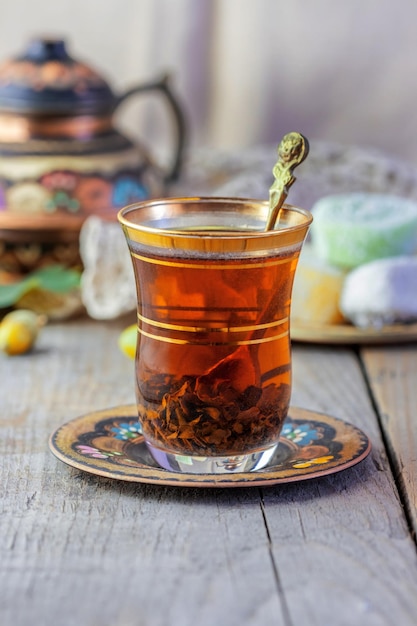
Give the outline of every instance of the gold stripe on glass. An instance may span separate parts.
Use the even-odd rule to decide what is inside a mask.
[[[280,339],[288,335],[288,331],[269,337],[264,338],[229,342],[193,341],[161,336],[149,333],[138,327],[138,332],[148,338],[167,343],[182,345],[193,345],[230,346],[251,345],[267,343]]]
[[[218,263],[209,264],[203,263],[191,263],[186,261],[182,262],[176,262],[165,260],[152,258],[131,252],[131,255],[135,258],[144,262],[162,266],[198,269],[213,269],[220,270],[225,269],[234,271],[238,269],[252,269],[269,267],[291,262],[298,257],[298,252],[292,256],[279,259],[269,260],[261,260],[258,262],[245,263],[239,264],[234,261],[226,264]]]
[[[288,322],[289,318],[287,317],[267,323],[244,326],[218,327],[210,327],[188,326],[179,325],[156,321],[146,317],[138,313],[138,319],[146,324],[167,330],[180,331],[198,333],[210,333],[212,332],[216,333],[238,332],[255,331],[263,329],[271,328],[282,325]]]

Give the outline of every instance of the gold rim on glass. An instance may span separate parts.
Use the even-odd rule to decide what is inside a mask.
[[[117,217],[128,239],[133,243],[172,250],[193,251],[204,253],[243,253],[247,254],[300,244],[313,218],[309,211],[287,204],[283,206],[278,229],[268,231],[264,230],[269,208],[268,201],[240,198],[202,197],[182,197],[180,198],[160,198],[132,204],[120,210]],[[246,217],[247,225],[236,230],[231,223],[233,215],[239,213],[239,223]],[[170,228],[169,223],[175,223],[176,227]]]

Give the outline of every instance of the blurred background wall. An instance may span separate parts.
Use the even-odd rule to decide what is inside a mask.
[[[27,40],[37,35],[65,37],[71,53],[104,73],[117,92],[170,71],[175,89],[186,109],[192,145],[205,145],[234,150],[261,143],[274,143],[289,130],[299,130],[311,138],[375,148],[417,163],[417,2],[413,0],[290,0],[123,0],[0,0],[0,60],[22,51]],[[136,135],[151,141],[163,152],[166,133],[159,99],[150,96],[135,104],[128,104],[119,114],[121,124]]]

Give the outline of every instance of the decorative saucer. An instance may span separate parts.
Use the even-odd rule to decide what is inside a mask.
[[[96,411],[77,418],[61,426],[50,437],[49,445],[52,452],[57,458],[74,468],[104,477],[127,481],[186,487],[240,487],[268,485],[300,481],[335,473],[359,463],[369,454],[371,447],[368,437],[358,428],[342,420],[326,415],[299,408],[292,407],[283,427],[277,451],[267,467],[257,471],[231,474],[189,474],[172,472],[158,467],[150,455],[144,442],[134,404]]]

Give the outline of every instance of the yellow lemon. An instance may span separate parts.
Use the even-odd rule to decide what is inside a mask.
[[[0,324],[0,350],[11,356],[16,355],[23,354],[31,350],[34,345],[41,327],[45,324],[46,320],[45,316],[40,316],[29,310],[22,309],[9,312],[3,319]]]
[[[136,351],[137,335],[137,325],[133,324],[124,329],[119,336],[118,343],[119,347],[124,354],[133,359],[135,356]]]

